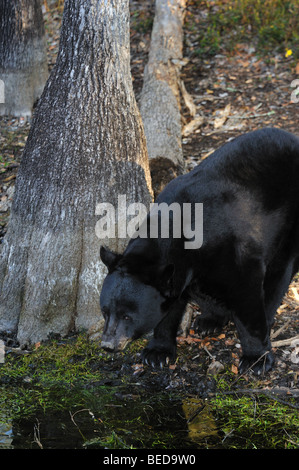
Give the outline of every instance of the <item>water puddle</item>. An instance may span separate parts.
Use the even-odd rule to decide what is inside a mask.
[[[123,449],[188,449],[212,448],[221,446],[215,422],[206,402],[192,398],[182,400],[178,398],[162,397],[153,397],[145,399],[138,396],[106,393],[106,390],[99,390],[90,400],[89,406],[66,411],[42,412],[37,415],[12,421],[8,417],[8,410],[0,411],[0,448],[23,449],[41,448],[46,449],[71,449],[90,448]]]

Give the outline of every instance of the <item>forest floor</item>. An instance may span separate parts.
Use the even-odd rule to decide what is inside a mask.
[[[198,32],[206,22],[207,12],[204,8],[198,8],[199,2],[190,2],[186,18],[185,32],[184,61],[181,77],[196,107],[196,116],[192,115],[182,99],[182,117],[184,129],[183,150],[188,170],[192,168],[224,143],[242,133],[267,126],[275,126],[296,133],[298,122],[298,104],[292,102],[291,94],[294,90],[291,86],[292,81],[298,78],[299,68],[292,56],[283,51],[274,50],[272,54],[262,55],[253,39],[237,42],[228,50],[220,45],[216,54],[199,54]],[[101,370],[105,376],[98,380],[97,385],[116,387],[120,384],[128,384],[119,395],[133,403],[141,389],[146,393],[166,392],[179,394],[185,397],[215,398],[219,393],[237,397],[258,397],[262,395],[298,411],[299,403],[299,339],[291,341],[298,334],[299,276],[293,282],[278,311],[273,331],[273,343],[276,360],[275,368],[265,376],[255,377],[249,374],[238,375],[237,368],[241,353],[240,343],[233,325],[229,325],[212,337],[200,338],[191,328],[186,335],[178,337],[178,358],[175,364],[161,370],[154,370],[140,364],[140,352],[144,344],[143,339],[128,348],[128,352],[111,355],[97,351],[101,360],[92,362],[94,370]],[[30,120],[19,118],[8,117],[0,119],[0,239],[5,235],[14,189],[15,180],[30,127]],[[131,58],[134,89],[138,100],[142,85],[143,70],[147,60],[153,14],[153,0],[147,0],[142,2],[132,1],[131,28]],[[48,48],[49,70],[54,66],[58,49],[61,9],[53,8],[45,13]],[[7,352],[18,360],[22,354],[12,338],[3,338],[6,342]],[[15,372],[10,379],[8,371],[6,380],[0,374],[0,384],[15,383]],[[29,383],[33,380],[27,369],[20,377],[21,382]],[[33,358],[36,351],[41,350],[38,344],[29,356]],[[193,307],[193,318],[200,313]],[[66,345],[71,340],[62,340],[60,345]],[[191,133],[186,125],[191,123]],[[288,440],[294,444],[292,435]],[[196,121],[197,116],[204,118]],[[56,3],[48,1],[50,6]],[[298,446],[298,437],[294,445]]]

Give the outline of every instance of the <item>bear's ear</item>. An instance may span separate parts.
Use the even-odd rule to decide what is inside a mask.
[[[103,246],[101,246],[100,251],[100,256],[102,261],[106,266],[107,267],[109,272],[114,268],[117,262],[121,259],[122,255],[118,254],[113,252],[107,248]]]

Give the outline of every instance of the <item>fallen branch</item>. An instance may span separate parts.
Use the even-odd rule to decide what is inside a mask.
[[[286,323],[275,332],[272,332],[271,335],[271,340],[273,340],[275,338],[283,331],[289,326],[290,322],[290,321],[289,319]]]
[[[276,341],[272,342],[272,347],[276,348],[277,347],[287,346],[292,344],[293,341],[298,340],[299,340],[299,335],[296,335],[296,336],[283,340]]]
[[[184,90],[184,98],[193,114],[197,111],[191,97],[185,89],[180,79],[180,70],[183,64],[183,23],[185,15],[186,0],[155,0],[155,15],[151,38],[151,43],[148,62],[144,71],[144,81],[140,101],[140,109],[145,131],[153,188],[156,196],[170,180],[185,171],[185,167],[181,139],[180,88]]]

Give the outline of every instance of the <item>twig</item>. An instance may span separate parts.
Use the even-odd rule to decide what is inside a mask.
[[[251,119],[261,117],[269,116],[276,113],[274,112],[276,111],[269,111],[269,112],[257,114],[248,115],[233,115],[232,117],[236,119]]]
[[[88,411],[88,412],[93,419],[94,419],[94,416],[90,409],[80,409],[82,410],[77,410],[76,412],[72,414],[70,410],[69,412],[71,420],[77,428],[80,434],[85,441],[85,436],[84,436],[76,422],[75,423],[74,417],[75,415],[84,411]]]
[[[5,351],[8,353],[12,353],[20,355],[30,354],[32,351],[27,350],[19,348],[9,347],[10,346],[5,346]]]
[[[243,376],[247,374],[252,368],[255,365],[268,355],[270,351],[265,351],[255,362],[248,367],[246,371],[241,374],[237,378],[233,383],[234,384]]]
[[[287,303],[289,307],[294,308],[296,310],[298,310],[299,309],[299,305],[298,301],[294,299],[295,300],[292,300],[288,298],[286,301],[286,303]]]
[[[36,419],[37,423],[38,424],[34,424],[34,442],[36,442],[38,446],[42,449],[43,449],[43,446],[40,441],[40,430],[39,428],[40,424],[38,420],[39,419]]]
[[[209,356],[212,360],[215,360],[215,356],[212,355],[208,350],[206,346],[203,347],[203,348],[205,351]]]
[[[220,100],[224,99],[221,97],[211,95],[205,94],[207,95],[195,95],[193,98],[193,99],[195,102],[200,101],[211,101]]]
[[[225,434],[224,439],[223,437],[222,442],[223,444],[226,439],[227,438],[231,435],[232,435],[235,430],[236,429],[232,429],[232,430]]]
[[[291,345],[292,342],[296,340],[299,340],[299,335],[296,335],[296,336],[283,340],[276,341],[272,342],[272,347],[279,347],[284,346]]]
[[[191,423],[202,411],[205,408],[206,404],[205,404],[201,406],[196,410],[191,415],[187,420],[187,424]]]
[[[275,332],[272,332],[271,335],[271,340],[273,340],[275,338],[283,331],[288,327],[291,321],[292,320],[288,320],[286,323]]]

